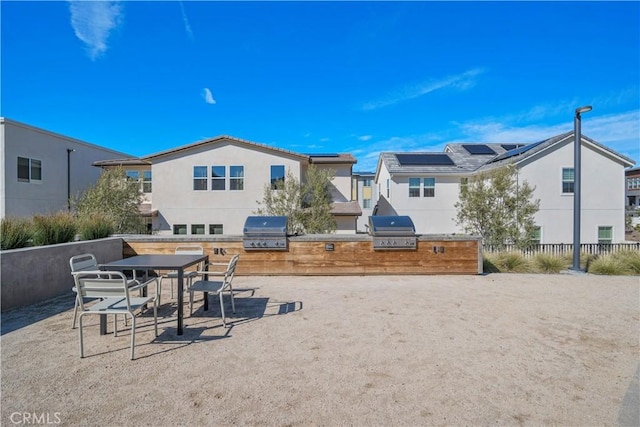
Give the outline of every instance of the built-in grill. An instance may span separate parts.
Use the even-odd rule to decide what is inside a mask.
[[[413,222],[409,216],[379,216],[369,216],[369,231],[372,236],[374,250],[417,250],[417,239]]]
[[[288,216],[248,216],[243,229],[243,246],[244,250],[287,250],[287,232]]]

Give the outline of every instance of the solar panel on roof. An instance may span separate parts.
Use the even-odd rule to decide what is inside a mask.
[[[462,147],[471,154],[474,155],[495,155],[496,153],[495,151],[488,146],[484,144],[463,144]]]
[[[403,166],[451,166],[456,165],[447,154],[396,154],[396,157],[399,163]]]
[[[494,158],[489,162],[495,162],[513,157],[522,154],[526,152],[547,141],[548,140],[543,140],[538,142],[527,145],[522,146],[508,151]]]
[[[526,144],[501,144],[501,147],[507,151],[522,147]]]

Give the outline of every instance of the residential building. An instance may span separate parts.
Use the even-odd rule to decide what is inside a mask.
[[[102,147],[5,118],[0,118],[0,153],[2,158],[0,177],[0,217],[28,217],[38,214],[44,214],[68,210],[70,197],[78,196],[99,178],[101,171],[91,166],[93,162],[99,160],[131,157],[127,154]]]
[[[368,220],[369,216],[374,215],[376,204],[379,198],[378,195],[378,188],[375,184],[375,172],[354,172],[353,177],[353,192],[352,199],[357,200],[363,215],[358,218],[356,231],[359,233],[368,233]]]
[[[516,166],[518,183],[526,181],[535,188],[534,198],[540,200],[540,208],[534,217],[538,227],[533,240],[542,243],[572,243],[574,174],[573,161],[573,131],[531,144],[448,144],[442,153],[381,153],[376,174],[376,184],[380,193],[378,204],[378,215],[410,215],[419,234],[451,234],[464,232],[456,222],[456,203],[459,199],[460,188],[476,175],[510,163]],[[625,199],[624,188],[624,169],[633,165],[634,161],[583,135],[581,143],[581,239],[583,243],[615,243],[625,241],[624,212]]]
[[[93,164],[102,167],[112,167],[122,163],[129,177],[140,180],[142,186],[146,186],[144,212],[150,219],[152,230],[159,234],[178,234],[197,235],[220,234],[242,234],[246,217],[256,214],[264,195],[265,188],[275,188],[276,183],[287,178],[288,173],[302,182],[311,163],[321,169],[330,168],[335,174],[331,190],[333,199],[332,210],[337,222],[337,233],[354,233],[357,219],[361,212],[356,202],[351,200],[351,179],[352,167],[357,161],[349,154],[302,154],[228,136],[220,136],[132,160],[119,161],[98,161]]]
[[[628,206],[634,209],[640,209],[640,167],[636,167],[625,170],[626,185],[626,189],[627,205]]]

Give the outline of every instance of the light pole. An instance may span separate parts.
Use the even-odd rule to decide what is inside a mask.
[[[574,205],[573,209],[574,213],[573,224],[573,264],[572,269],[576,271],[581,271],[580,266],[580,229],[581,199],[581,114],[592,110],[592,106],[585,106],[575,109],[574,126]]]
[[[72,210],[71,209],[71,189],[70,176],[71,172],[70,163],[70,154],[76,150],[74,149],[67,148],[67,197],[68,211]]]

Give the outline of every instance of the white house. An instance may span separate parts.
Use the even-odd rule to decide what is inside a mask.
[[[374,214],[375,204],[379,198],[378,193],[378,187],[374,185],[375,177],[375,172],[353,172],[353,186],[352,184],[353,191],[352,199],[357,200],[362,211],[362,216],[359,217],[357,223],[357,232],[362,233],[368,232],[368,217]]]
[[[0,118],[0,155],[1,159],[0,184],[0,217],[28,217],[38,214],[51,213],[69,209],[69,197],[75,197],[96,181],[100,175],[100,171],[91,165],[98,160],[131,157],[126,154],[31,126],[5,118]]]
[[[140,181],[145,193],[144,213],[149,216],[152,229],[159,234],[185,234],[192,235],[215,234],[242,234],[246,217],[255,214],[264,195],[265,186],[273,185],[280,180],[285,180],[289,171],[297,180],[304,181],[309,165],[314,164],[320,168],[331,168],[335,173],[332,190],[333,203],[332,210],[337,222],[337,233],[355,233],[357,216],[362,215],[357,203],[351,200],[351,179],[352,167],[356,160],[349,154],[302,154],[228,136],[219,136],[133,160],[94,162],[96,166],[109,167],[121,164],[129,177]]]
[[[442,153],[381,153],[375,179],[381,196],[378,201],[378,215],[411,215],[418,233],[462,233],[461,228],[457,225],[455,203],[459,200],[460,188],[471,176],[508,164],[515,164],[518,174],[518,182],[526,181],[535,188],[534,199],[540,199],[540,209],[534,217],[538,226],[536,239],[541,243],[571,243],[573,236],[573,131],[531,144],[448,144]],[[583,243],[611,242],[616,243],[625,241],[624,215],[625,199],[625,168],[633,165],[634,161],[583,135],[581,143],[581,185],[581,239]]]

